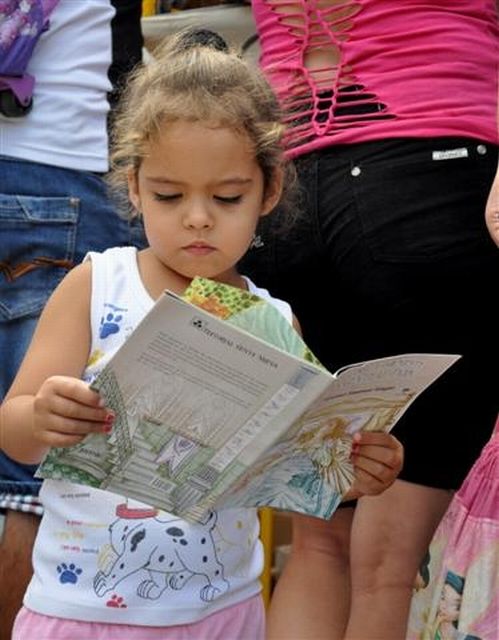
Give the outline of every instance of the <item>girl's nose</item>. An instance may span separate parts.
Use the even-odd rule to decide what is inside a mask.
[[[213,220],[205,204],[197,203],[190,206],[184,217],[184,224],[187,228],[196,229],[204,229],[209,228],[213,225]]]

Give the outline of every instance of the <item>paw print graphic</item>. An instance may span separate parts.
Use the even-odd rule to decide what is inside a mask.
[[[113,594],[110,600],[107,601],[106,604],[107,607],[116,608],[127,608],[127,606],[124,602],[122,597],[118,596],[117,594]]]
[[[104,339],[110,335],[118,333],[120,329],[120,323],[124,317],[120,314],[116,314],[111,311],[101,318],[100,325],[100,330],[99,332],[100,338]]]
[[[59,574],[59,582],[62,584],[76,584],[79,578],[82,573],[82,569],[77,567],[76,565],[72,563],[68,565],[62,563],[56,567]]]

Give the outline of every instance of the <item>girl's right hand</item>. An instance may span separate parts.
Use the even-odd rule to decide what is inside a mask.
[[[76,378],[65,376],[51,376],[44,381],[34,398],[32,427],[34,436],[39,442],[49,447],[67,447],[79,444],[89,433],[107,433],[111,431],[114,414],[105,408],[99,394],[91,390],[88,384]]]

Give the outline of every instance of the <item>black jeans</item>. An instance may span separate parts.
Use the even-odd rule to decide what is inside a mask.
[[[443,138],[430,140],[397,139],[333,147],[297,160],[297,169],[304,192],[304,207],[291,231],[279,233],[282,213],[278,211],[262,220],[260,239],[242,261],[241,270],[262,286],[290,302],[302,326],[304,338],[316,355],[332,371],[348,363],[400,353],[419,352],[460,353],[464,358],[418,398],[393,431],[405,445],[406,459],[401,478],[424,485],[445,488],[457,488],[491,433],[499,407],[498,375],[499,343],[493,333],[493,312],[499,284],[499,253],[489,237],[484,222],[485,203],[497,167],[498,151],[494,145],[469,139]]]

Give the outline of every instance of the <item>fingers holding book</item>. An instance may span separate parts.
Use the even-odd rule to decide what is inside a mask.
[[[363,432],[354,434],[353,441],[351,459],[354,468],[355,478],[351,488],[344,498],[345,500],[357,498],[363,495],[377,495],[387,489],[396,479],[402,468],[404,453],[403,446],[393,435],[383,432]]]

